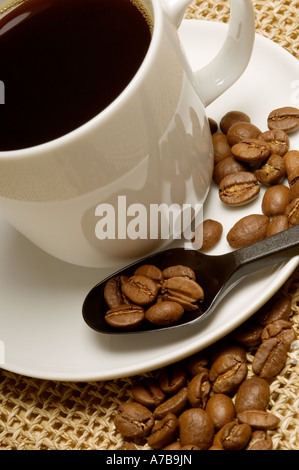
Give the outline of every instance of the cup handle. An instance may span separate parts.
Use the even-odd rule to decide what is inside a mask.
[[[230,0],[230,5],[231,11],[228,32],[224,44],[214,59],[207,65],[194,73],[197,90],[205,106],[211,103],[222,94],[237,81],[245,70],[250,60],[254,44],[255,36],[255,18],[252,0]],[[190,4],[190,0],[162,0],[164,10],[171,21],[178,27],[183,19],[186,8]]]

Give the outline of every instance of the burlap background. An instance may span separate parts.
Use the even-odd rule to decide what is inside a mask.
[[[59,382],[35,379],[0,370],[0,450],[40,450],[44,449],[51,450],[116,449],[122,445],[122,437],[114,431],[113,418],[119,403],[130,398],[130,388],[132,377],[105,382],[79,383]],[[270,406],[273,412],[281,418],[281,425],[272,435],[275,450],[299,450],[299,419],[298,415],[299,399],[299,376],[298,361],[299,341],[296,341],[289,353],[287,364],[281,373],[271,385],[271,397]],[[256,14],[256,31],[276,42],[298,58],[299,54],[299,38],[298,32],[299,0],[253,0]],[[229,0],[214,0],[200,1],[196,0],[190,5],[185,17],[227,22],[229,18]],[[292,319],[295,329],[299,334],[299,268],[283,288],[292,296]],[[249,370],[252,358],[248,355]]]

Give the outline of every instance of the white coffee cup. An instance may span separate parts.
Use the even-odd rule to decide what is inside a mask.
[[[190,0],[142,0],[153,17],[154,28],[150,47],[139,70],[124,91],[100,114],[77,129],[53,141],[29,148],[12,151],[0,151],[0,208],[3,215],[14,227],[44,251],[64,261],[79,265],[93,267],[113,266],[124,263],[167,245],[169,241],[162,237],[147,236],[138,238],[128,236],[119,225],[114,238],[110,234],[105,240],[100,231],[104,225],[104,215],[113,217],[108,208],[114,208],[114,216],[123,219],[125,210],[133,210],[142,206],[150,213],[150,206],[162,204],[173,204],[195,206],[204,202],[210,186],[213,168],[213,155],[211,137],[205,107],[231,86],[243,73],[250,59],[254,41],[254,14],[251,0],[231,0],[231,16],[227,38],[218,55],[202,70],[192,71],[180,46],[177,31]],[[0,3],[0,8],[7,4],[6,0]]]

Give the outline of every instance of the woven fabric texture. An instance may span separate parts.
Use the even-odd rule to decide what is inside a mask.
[[[255,14],[256,32],[274,41],[294,55],[299,58],[299,25],[298,21],[299,9],[299,0],[253,0]],[[202,1],[195,0],[191,4],[186,13],[186,18],[194,18],[203,19],[211,21],[221,21],[227,23],[230,15],[229,0],[224,0],[218,1],[212,0]]]
[[[123,445],[123,438],[115,431],[113,419],[119,404],[131,398],[130,391],[133,378],[125,378],[105,382],[75,383],[41,380],[23,376],[0,369],[0,450],[55,450],[116,449]],[[274,449],[285,450],[299,450],[299,366],[299,269],[297,269],[282,289],[292,297],[292,313],[291,320],[296,331],[298,340],[294,342],[289,352],[287,362],[284,368],[271,385],[270,409],[281,418],[280,426],[272,434]],[[253,0],[256,16],[256,31],[276,42],[295,56],[299,57],[298,21],[299,11],[299,0],[263,0],[259,1]],[[225,22],[229,21],[229,2],[225,0],[193,1],[186,13],[186,18],[193,18]],[[247,357],[250,377],[252,357],[248,352]],[[152,375],[157,372],[153,372],[145,375]],[[146,446],[140,448],[147,450]]]

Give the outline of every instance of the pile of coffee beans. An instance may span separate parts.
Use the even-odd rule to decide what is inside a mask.
[[[137,449],[136,445],[161,450],[268,450],[272,449],[271,431],[275,430],[281,421],[270,409],[270,387],[272,382],[285,365],[288,350],[295,337],[295,332],[289,319],[291,312],[291,303],[289,298],[281,292],[269,301],[249,320],[230,335],[204,350],[184,360],[132,381],[131,400],[120,405],[114,420],[116,431],[122,434],[127,442],[122,449],[127,450]],[[248,352],[254,357],[251,366],[247,358]]]
[[[270,385],[285,365],[289,349],[296,336],[290,320],[291,300],[280,291],[248,320],[224,339],[185,360],[159,370],[135,381],[131,390],[131,400],[119,406],[114,422],[116,430],[127,440],[122,450],[135,450],[137,445],[163,450],[272,450],[271,432],[277,428],[280,420],[270,409]],[[288,228],[299,223],[299,151],[290,149],[289,134],[299,129],[299,110],[289,106],[272,111],[267,118],[268,130],[263,132],[253,124],[246,113],[239,111],[230,111],[221,119],[220,126],[213,120],[209,118],[214,150],[214,182],[218,185],[220,200],[231,207],[245,205],[259,196],[262,184],[266,187],[259,214],[249,214],[236,223],[227,234],[227,241],[233,249],[242,248]],[[156,284],[155,304],[147,310],[155,320],[160,317],[159,297],[162,292],[163,302],[178,302],[177,291],[189,277],[182,273],[169,276],[157,271],[159,277],[148,276],[148,267],[142,267],[142,272],[133,274],[151,277]],[[222,237],[223,227],[219,221],[208,219],[201,225],[203,244],[197,248],[204,252],[214,247]],[[114,297],[121,298],[121,305],[124,309],[128,300],[136,304],[137,297],[130,297],[132,288],[128,283],[125,289],[121,288]],[[203,299],[203,295],[187,303],[195,304]],[[117,279],[118,286],[126,285],[127,280]],[[252,359],[249,369],[248,353]]]
[[[289,134],[299,130],[299,109],[288,106],[271,111],[267,119],[268,129],[264,132],[251,122],[250,118],[246,113],[239,111],[230,111],[221,118],[219,131],[218,123],[210,118],[210,125],[214,150],[214,168],[213,179],[219,190],[219,195],[221,202],[231,207],[248,204],[260,195],[261,186],[265,186],[266,190],[261,203],[261,214],[248,214],[233,226],[227,235],[227,240],[230,246],[234,249],[242,248],[288,228],[299,223],[299,150],[291,150]],[[203,235],[204,242],[200,250],[205,251],[215,246],[219,241],[221,234],[218,228],[217,237],[211,240],[204,224]]]
[[[203,301],[204,297],[204,292],[202,288],[196,281],[196,276],[194,272],[191,268],[182,265],[170,266],[163,270],[159,269],[156,265],[143,265],[136,269],[132,276],[128,277],[122,275],[113,277],[107,281],[104,290],[104,297],[109,309],[105,315],[105,320],[111,327],[124,330],[129,330],[139,327],[143,321],[147,321],[155,325],[163,327],[175,324],[180,320],[185,311],[191,311],[199,308],[199,303]]]

